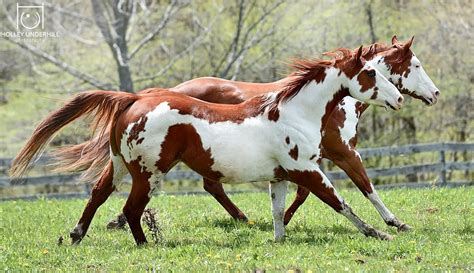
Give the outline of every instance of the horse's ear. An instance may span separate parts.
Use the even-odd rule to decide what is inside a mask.
[[[409,49],[410,48],[413,42],[414,38],[414,36],[412,36],[410,40],[406,43],[406,47],[407,45]]]
[[[358,64],[362,64],[362,52],[363,46],[361,45],[357,51],[355,58],[356,56],[356,60]]]
[[[392,45],[396,44],[397,42],[398,44],[398,39],[396,35],[393,35],[392,39],[391,40]]]
[[[405,43],[404,46],[404,50],[407,51],[411,48],[414,38],[414,36],[412,36],[412,38]]]

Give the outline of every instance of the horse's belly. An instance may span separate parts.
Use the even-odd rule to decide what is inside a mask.
[[[210,149],[213,161],[212,170],[216,171],[222,174],[220,181],[224,183],[239,183],[261,181],[272,179],[274,170],[278,165],[272,154],[268,138],[266,141],[263,133],[254,132],[249,128],[245,128],[241,131],[234,131],[232,127],[228,127],[225,135],[223,131],[217,130],[209,131],[201,135],[205,147]]]
[[[244,157],[239,157],[237,155],[235,161],[216,161],[212,168],[214,170],[220,172],[222,176],[219,181],[223,183],[236,184],[238,183],[255,182],[273,180],[274,174],[275,164],[268,160],[257,160]]]

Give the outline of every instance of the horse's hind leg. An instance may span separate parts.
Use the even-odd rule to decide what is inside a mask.
[[[126,172],[126,170],[122,163],[118,157],[119,161],[110,161],[107,166],[102,173],[100,179],[94,186],[91,193],[91,196],[87,204],[79,221],[73,230],[69,233],[73,244],[78,244],[82,239],[85,235],[88,229],[96,211],[107,199],[115,189],[114,180],[118,181],[122,179]]]
[[[247,217],[245,215],[229,198],[224,191],[223,187],[221,183],[212,181],[208,179],[204,178],[203,183],[204,189],[214,197],[225,209],[234,219],[238,220],[247,221]]]
[[[289,173],[291,179],[300,185],[308,189],[320,199],[327,204],[350,220],[364,235],[377,238],[384,240],[393,240],[392,236],[386,233],[377,230],[363,221],[354,213],[350,207],[339,195],[323,172],[319,170],[315,170],[310,172],[293,172]]]
[[[285,202],[287,190],[287,186],[288,182],[286,181],[279,181],[277,182],[271,182],[269,186],[269,191],[272,203],[272,211],[274,230],[274,241],[282,241],[285,235],[284,216]]]
[[[284,218],[284,225],[287,226],[297,209],[304,203],[310,192],[309,190],[301,186],[298,186],[296,194],[295,199],[288,209],[286,210]]]
[[[141,225],[140,220],[145,208],[149,201],[152,195],[152,192],[161,181],[162,175],[160,174],[155,175],[145,172],[135,172],[131,171],[132,179],[132,188],[126,203],[123,209],[123,212],[126,218],[134,238],[137,245],[145,244],[147,241]]]

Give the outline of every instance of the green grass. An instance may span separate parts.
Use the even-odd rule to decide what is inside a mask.
[[[364,237],[342,216],[335,213],[314,197],[310,198],[297,213],[287,229],[287,237],[284,243],[273,243],[272,238],[272,228],[269,198],[263,193],[233,195],[231,197],[251,219],[250,223],[237,223],[209,196],[155,196],[148,205],[159,212],[158,219],[164,235],[164,242],[157,244],[150,242],[146,247],[136,247],[129,231],[108,231],[105,227],[106,222],[116,214],[124,203],[124,199],[115,197],[106,202],[98,212],[85,239],[78,247],[69,245],[68,232],[75,224],[85,204],[86,200],[66,200],[13,201],[0,203],[0,270],[13,271],[23,270],[54,271],[135,271],[154,270],[183,272],[190,271],[251,271],[257,269],[264,269],[271,272],[292,270],[313,271],[410,271],[429,270],[474,271],[474,233],[473,204],[474,188],[453,189],[405,190],[382,191],[380,195],[397,216],[412,226],[415,231],[408,233],[397,233],[395,229],[386,227],[372,206],[355,190],[346,190],[341,193],[361,217],[376,227],[394,235],[395,239],[389,242]],[[57,245],[58,236],[64,236],[65,242],[61,245]],[[152,235],[147,231],[149,242]],[[294,198],[292,193],[287,199]]]

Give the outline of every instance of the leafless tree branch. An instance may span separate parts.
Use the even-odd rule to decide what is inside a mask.
[[[8,41],[30,52],[36,56],[41,58],[51,63],[65,71],[69,74],[88,83],[97,88],[107,90],[111,90],[115,89],[111,84],[102,82],[87,73],[81,72],[77,69],[66,63],[31,45],[17,41],[9,37],[3,37]]]
[[[128,58],[129,60],[133,58],[139,51],[142,47],[155,38],[167,25],[170,20],[176,13],[179,9],[175,7],[179,6],[178,5],[178,0],[172,0],[171,2],[166,9],[166,10],[161,20],[158,24],[155,29],[154,29],[143,38],[138,44],[131,52]]]

